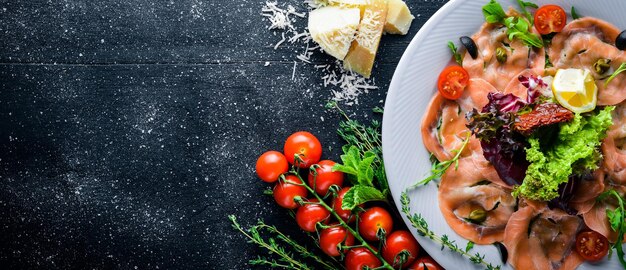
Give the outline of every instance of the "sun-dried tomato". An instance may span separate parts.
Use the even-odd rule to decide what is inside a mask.
[[[514,128],[517,131],[525,135],[529,135],[538,128],[558,123],[571,121],[574,117],[573,113],[567,109],[555,103],[543,103],[538,105],[529,113],[518,116],[515,121]]]

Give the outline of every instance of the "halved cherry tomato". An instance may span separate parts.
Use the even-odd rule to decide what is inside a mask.
[[[303,162],[297,163],[298,167],[303,168],[307,168],[311,165],[316,163],[320,160],[322,152],[322,147],[320,141],[312,134],[308,132],[304,131],[300,131],[292,134],[286,140],[284,146],[284,153],[287,159],[290,164],[294,164],[295,160],[294,155],[298,154]]]
[[[438,80],[438,89],[440,94],[446,99],[455,100],[459,98],[469,83],[469,74],[463,67],[456,65],[445,67],[445,69],[440,73]]]
[[[358,222],[359,233],[367,240],[372,241],[379,241],[377,233],[380,228],[384,229],[388,236],[391,232],[393,227],[393,220],[391,216],[388,211],[383,208],[379,207],[373,207],[368,209],[364,212],[360,214],[360,218]]]
[[[340,243],[344,246],[353,246],[355,239],[353,235],[347,231],[344,227],[339,226],[337,227],[333,227],[322,230],[319,235],[319,245],[323,252],[332,257],[339,256],[340,253],[337,247]]]
[[[410,232],[405,230],[398,230],[388,235],[384,245],[382,249],[382,253],[383,257],[388,263],[392,265],[396,268],[400,268],[400,264],[399,263],[401,258],[398,255],[404,250],[409,252],[408,256],[404,262],[401,267],[402,269],[406,269],[417,257],[420,247],[418,243]]]
[[[371,269],[382,266],[382,262],[373,254],[366,248],[362,247],[354,248],[349,251],[346,256],[345,261],[346,270],[363,270],[366,266]]]
[[[310,173],[308,177],[308,182],[310,187],[315,187],[315,192],[321,196],[325,196],[329,189],[332,185],[336,185],[340,187],[343,185],[344,177],[343,172],[333,172],[332,169],[336,162],[329,160],[323,160],[318,163],[319,167],[316,169],[317,175]]]
[[[429,257],[421,257],[416,260],[407,270],[427,270],[425,269],[432,270],[443,270],[443,266],[442,268],[436,261]]]
[[[333,199],[332,206],[335,211],[341,218],[343,220],[348,223],[352,222],[354,221],[356,216],[349,210],[345,210],[341,208],[342,206],[343,198],[350,188],[351,187],[345,187],[338,192],[337,196]]]
[[[600,260],[606,256],[608,252],[609,243],[606,237],[597,232],[593,231],[585,231],[578,234],[576,238],[576,250],[580,256],[589,261],[596,261]]]
[[[544,35],[549,34],[555,32],[559,32],[565,27],[566,23],[566,15],[564,10],[560,6],[554,5],[544,5],[537,10],[534,16],[534,23],[535,27],[540,34]]]
[[[299,204],[293,200],[297,196],[301,197],[304,199],[308,193],[306,188],[296,184],[303,184],[297,176],[293,175],[287,175],[284,182],[282,181],[278,182],[274,187],[273,191],[273,195],[275,200],[281,207],[289,209],[293,209],[298,208]]]
[[[316,232],[316,224],[319,222],[324,223],[330,216],[330,212],[325,208],[321,205],[315,202],[320,202],[316,199],[310,199],[308,204],[305,204],[297,210],[296,215],[296,221],[300,228],[308,232]]]
[[[261,155],[258,159],[256,163],[256,172],[260,179],[266,182],[271,183],[277,181],[280,175],[285,173],[288,171],[289,167],[287,160],[283,154],[279,152],[275,151],[267,151]]]

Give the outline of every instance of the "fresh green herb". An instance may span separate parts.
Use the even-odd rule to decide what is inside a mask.
[[[622,244],[623,239],[626,232],[626,212],[624,204],[625,200],[616,190],[612,189],[601,194],[597,199],[599,201],[612,197],[616,199],[618,203],[618,207],[613,210],[607,208],[606,211],[607,217],[613,231],[618,232],[618,236],[616,241],[613,245],[612,248],[616,249],[619,261],[626,270],[626,262],[624,258],[624,253],[623,249]]]
[[[515,38],[521,39],[525,45],[539,48],[543,48],[543,41],[538,35],[534,34],[529,31],[530,27],[529,22],[522,18],[514,17],[509,17],[504,20],[504,25],[507,26],[507,31],[508,37],[511,41]]]
[[[527,9],[528,8],[538,8],[538,5],[534,3],[530,2],[523,1],[521,0],[517,0],[518,3],[523,13],[526,17],[532,26],[534,23],[534,19],[532,15]]]
[[[456,62],[460,65],[462,65],[462,60],[463,62],[462,56],[458,53],[458,49],[452,41],[448,41],[448,46],[450,49],[453,55]]]
[[[516,38],[520,39],[525,45],[540,48],[544,46],[541,38],[537,35],[530,32],[530,22],[523,18],[513,17],[508,17],[499,3],[494,0],[492,0],[482,8],[483,14],[485,16],[485,20],[489,23],[501,23],[507,27],[507,34],[509,39],[512,40]],[[523,2],[525,6],[530,6],[535,4],[527,2]]]
[[[440,161],[434,162],[431,168],[431,175],[419,182],[412,186],[412,188],[422,185],[426,185],[433,180],[440,178],[454,163],[455,169],[458,168],[459,159],[463,151],[468,143],[470,139],[471,133],[468,131],[467,135],[460,148],[452,151],[456,154],[452,159],[444,161],[438,162]]]
[[[374,170],[371,165],[377,157],[372,151],[366,151],[362,157],[358,148],[355,146],[344,145],[343,150],[344,154],[340,156],[343,164],[334,164],[333,171],[338,171],[347,174],[353,185],[358,185],[373,186]]]
[[[468,252],[473,249],[473,246],[474,248],[475,243],[471,241],[469,241],[466,246],[465,251],[466,252]]]
[[[581,18],[581,17],[576,11],[574,6],[572,6],[571,9],[571,14],[573,19],[575,20]]]
[[[610,82],[612,80],[619,74],[626,70],[626,63],[622,63],[617,70],[615,70],[611,76],[605,81],[605,86],[607,86]]]
[[[351,210],[357,207],[357,206],[366,202],[375,201],[381,201],[386,200],[386,196],[381,192],[377,189],[371,186],[361,185],[353,185],[344,195],[342,203],[342,209],[347,210]]]
[[[348,155],[350,159],[357,162],[373,158],[367,169],[363,168],[361,172],[361,180],[367,181],[369,185],[375,187],[382,192],[383,195],[389,196],[389,188],[386,176],[384,165],[382,161],[382,143],[380,130],[381,126],[379,121],[373,120],[368,127],[352,119],[340,108],[336,102],[330,102],[326,104],[326,108],[337,110],[345,120],[340,122],[337,132],[342,139],[346,141],[346,145],[342,148],[344,151],[344,155]],[[352,154],[348,153],[354,146],[358,151],[358,155],[353,152]],[[380,108],[375,108],[373,112],[381,113],[384,111]],[[343,165],[347,165],[355,169],[359,167],[350,166],[356,163],[348,164],[344,161]],[[357,183],[361,183],[358,176],[359,172],[357,169]],[[371,174],[370,170],[373,171],[373,179],[369,182]]]
[[[242,233],[250,242],[268,250],[268,253],[277,256],[278,259],[269,258],[260,256],[248,262],[252,265],[262,265],[269,266],[273,268],[280,268],[297,270],[298,269],[314,269],[314,268],[298,259],[295,258],[296,254],[300,256],[304,259],[308,259],[313,261],[323,268],[328,270],[337,269],[337,266],[323,260],[319,257],[309,251],[306,247],[302,246],[278,230],[274,226],[270,226],[261,221],[247,230],[243,229],[233,214],[227,217],[231,220],[233,228]],[[283,246],[279,244],[279,241],[286,245],[296,253],[288,252]],[[262,231],[269,235],[266,239],[262,235]]]
[[[402,211],[410,221],[412,226],[417,229],[419,234],[441,244],[442,245],[442,249],[447,248],[452,251],[460,254],[468,258],[472,262],[476,264],[481,264],[486,267],[487,270],[497,270],[501,269],[501,266],[492,264],[485,261],[484,256],[479,253],[471,254],[470,251],[474,245],[469,243],[468,243],[464,250],[454,240],[450,240],[447,235],[438,236],[432,231],[430,229],[425,219],[419,214],[412,214],[410,207],[410,200],[406,190],[401,193],[401,199]]]
[[[486,21],[489,23],[500,23],[504,21],[507,17],[507,16],[502,7],[497,1],[493,0],[491,0],[489,3],[482,7],[482,11]]]

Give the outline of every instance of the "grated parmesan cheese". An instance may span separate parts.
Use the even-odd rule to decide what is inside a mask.
[[[300,32],[294,24],[297,22],[296,18],[305,18],[307,13],[298,13],[294,7],[289,5],[285,8],[279,7],[276,1],[267,1],[262,9],[262,16],[267,18],[270,24],[267,28],[270,30],[282,31],[280,37],[282,38],[272,47],[275,49],[286,43],[292,44],[299,43],[303,44],[303,49],[300,53],[295,55],[295,58],[302,63],[310,64],[320,72],[324,87],[335,88],[331,90],[331,99],[344,104],[350,106],[359,104],[358,98],[360,94],[367,93],[372,90],[378,89],[373,79],[367,79],[360,75],[348,70],[344,69],[341,61],[337,60],[329,64],[315,64],[310,58],[317,52],[324,52],[320,46],[314,43],[310,33],[305,30]],[[304,0],[308,5],[314,8],[321,7],[327,5],[327,0]],[[291,79],[296,80],[297,66],[298,62],[293,60],[292,74]],[[265,62],[265,66],[269,66],[270,62]]]

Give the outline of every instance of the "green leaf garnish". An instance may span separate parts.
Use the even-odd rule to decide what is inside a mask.
[[[493,0],[491,0],[489,3],[482,7],[482,11],[486,21],[489,23],[495,23],[502,22],[507,16],[502,7],[497,1]]]
[[[626,212],[624,204],[625,200],[616,190],[612,189],[601,194],[597,199],[599,201],[607,199],[607,197],[612,197],[616,199],[618,203],[618,207],[612,210],[607,208],[606,210],[607,218],[613,231],[618,232],[618,236],[616,242],[611,246],[616,250],[618,258],[625,270],[626,268],[626,261],[624,258],[624,253],[622,245],[623,239],[626,232]]]
[[[574,6],[572,6],[571,9],[571,14],[573,19],[575,20],[581,18],[581,17],[576,11]]]
[[[454,57],[456,62],[460,65],[462,65],[462,56],[458,53],[458,49],[452,41],[448,41],[448,46],[450,49]]]
[[[527,9],[528,8],[538,8],[538,5],[534,3],[530,2],[523,1],[521,0],[517,0],[517,1],[519,5],[522,10],[522,12],[526,17],[532,26],[534,23],[534,19],[532,15]]]
[[[615,70],[613,74],[605,81],[605,86],[607,86],[610,82],[612,80],[619,74],[626,70],[626,63],[622,63],[617,70]]]
[[[494,0],[492,0],[482,8],[483,14],[485,16],[485,20],[489,23],[501,23],[507,27],[507,34],[509,39],[512,40],[516,38],[520,39],[525,45],[540,48],[544,46],[541,38],[537,35],[530,32],[530,26],[533,24],[524,18],[512,17],[508,17],[498,2]],[[535,4],[529,2],[517,1],[525,7],[535,7]],[[527,16],[530,16],[529,12]]]

